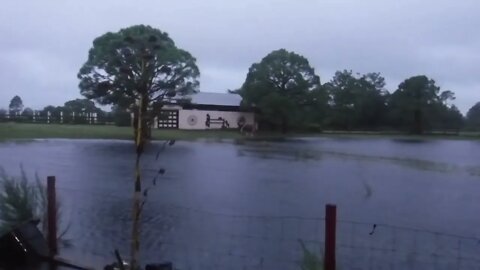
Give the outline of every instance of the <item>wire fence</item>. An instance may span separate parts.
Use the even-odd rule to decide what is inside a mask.
[[[161,204],[151,201],[157,211],[144,213],[142,228],[142,261],[148,262],[171,261],[176,269],[300,269],[305,256],[301,243],[321,260],[324,258],[325,217],[239,215],[214,212],[193,208]],[[384,224],[337,220],[336,225],[336,251],[337,269],[389,269],[424,269],[480,269],[480,239],[452,234]],[[102,263],[113,262],[112,249],[119,248],[123,254],[129,254],[130,218],[128,211],[122,216],[109,216],[105,213],[108,226],[96,226],[83,236],[85,241],[79,241],[76,247],[84,256],[81,260],[85,262],[92,261],[96,256]],[[130,198],[113,194],[91,193],[60,187],[60,193],[72,195],[74,193],[87,199],[88,196],[99,197],[103,200],[110,200],[121,208],[130,206]],[[84,230],[88,224],[77,224]],[[103,241],[102,245],[98,245],[97,241]],[[85,240],[92,237],[95,241]]]
[[[349,221],[339,221],[337,224],[339,232],[337,236],[337,257],[343,267],[338,269],[480,269],[480,239],[445,233],[396,226],[385,224],[362,223]]]
[[[313,252],[320,255],[323,249],[322,230],[324,222],[324,218],[312,218],[297,216],[270,216],[236,215],[212,212],[199,209],[169,205],[155,205],[155,215],[145,211],[142,220],[142,262],[172,261],[176,269],[299,269],[299,264],[302,258],[302,251],[299,239]],[[112,249],[118,249],[125,255],[129,254],[129,241],[131,220],[128,211],[131,202],[129,198],[107,195],[102,200],[107,199],[127,207],[127,211],[124,215],[115,217],[104,215],[102,223],[116,225],[100,227],[89,228],[89,224],[81,223],[75,225],[82,227],[83,235],[79,238],[74,237],[75,248],[83,257],[75,259],[101,266],[98,262],[112,262],[114,257],[110,256]],[[98,241],[110,241],[99,246]],[[63,194],[71,194],[72,190],[68,189],[69,192]],[[157,204],[149,200],[148,204]],[[83,216],[88,213],[79,213]]]
[[[161,253],[164,259],[173,261],[181,269],[281,269],[298,269],[302,254],[301,246],[299,242],[300,238],[310,250],[320,255],[322,247],[321,235],[319,229],[323,223],[323,219],[292,217],[235,216],[188,209],[182,209],[176,234],[170,234],[163,240],[164,252]],[[178,208],[175,207],[171,209],[178,212]]]

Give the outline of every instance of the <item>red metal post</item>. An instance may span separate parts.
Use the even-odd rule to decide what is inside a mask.
[[[325,230],[325,238],[324,261],[324,270],[336,270],[336,260],[335,256],[336,246],[336,206],[328,204],[326,207]]]
[[[48,230],[47,233],[47,239],[50,252],[52,256],[57,254],[58,250],[57,243],[57,221],[56,198],[56,193],[55,184],[56,180],[55,176],[48,176],[47,179],[47,225]]]

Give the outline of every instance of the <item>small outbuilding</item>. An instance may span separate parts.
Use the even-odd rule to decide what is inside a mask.
[[[225,93],[201,92],[189,96],[191,102],[181,103],[173,103],[163,106],[154,123],[156,128],[163,129],[203,130],[214,129],[239,129],[245,126],[255,127],[255,112],[244,108],[240,106],[242,100],[241,96],[237,94]]]

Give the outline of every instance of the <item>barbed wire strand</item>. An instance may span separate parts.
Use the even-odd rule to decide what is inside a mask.
[[[168,222],[180,222],[177,230],[161,241],[161,245],[173,249],[166,253],[171,258],[183,254],[184,263],[188,269],[198,269],[197,264],[218,269],[228,266],[228,261],[209,259],[212,252],[203,242],[188,242],[188,236],[210,236],[224,240],[220,251],[214,251],[216,257],[237,258],[239,262],[257,269],[268,269],[270,263],[284,261],[293,267],[301,259],[298,239],[316,248],[314,252],[321,256],[324,242],[320,241],[324,233],[321,229],[325,219],[321,217],[310,217],[290,215],[279,216],[229,214],[191,207],[163,204],[162,218],[148,218],[144,220],[150,230],[161,228]],[[475,250],[464,249],[464,241],[480,247],[480,239],[472,237],[389,224],[362,222],[347,220],[337,220],[338,232],[337,249],[351,251],[346,253],[342,252],[337,253],[347,258],[357,258],[357,261],[344,261],[343,265],[349,264],[352,268],[366,260],[366,265],[361,269],[393,269],[402,262],[412,265],[427,264],[436,269],[443,263],[454,260],[455,269],[460,269],[469,262],[480,268],[480,260],[475,257]],[[102,198],[130,202],[130,198],[104,190],[88,191],[82,188],[61,187],[57,188],[66,194],[97,196]],[[431,243],[430,250],[422,250],[419,246],[421,236],[424,244],[425,238]],[[118,218],[112,217],[121,222],[130,222],[128,217]],[[354,254],[362,254],[367,258],[360,259]],[[453,246],[447,240],[451,238],[456,241]],[[300,239],[306,236],[311,236],[311,239]],[[409,241],[399,235],[408,236]],[[183,231],[189,233],[182,236]],[[112,230],[113,235],[118,232]],[[447,248],[442,246],[442,241]]]

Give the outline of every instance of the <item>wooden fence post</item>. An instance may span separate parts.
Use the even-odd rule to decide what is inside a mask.
[[[335,253],[336,249],[336,205],[326,204],[325,228],[325,238],[324,261],[324,270],[336,270],[336,257]]]
[[[47,230],[48,228],[47,234],[47,238],[48,244],[50,251],[50,255],[52,256],[56,255],[58,251],[57,242],[57,216],[56,193],[55,184],[56,180],[55,176],[48,176],[47,179],[47,223]]]

